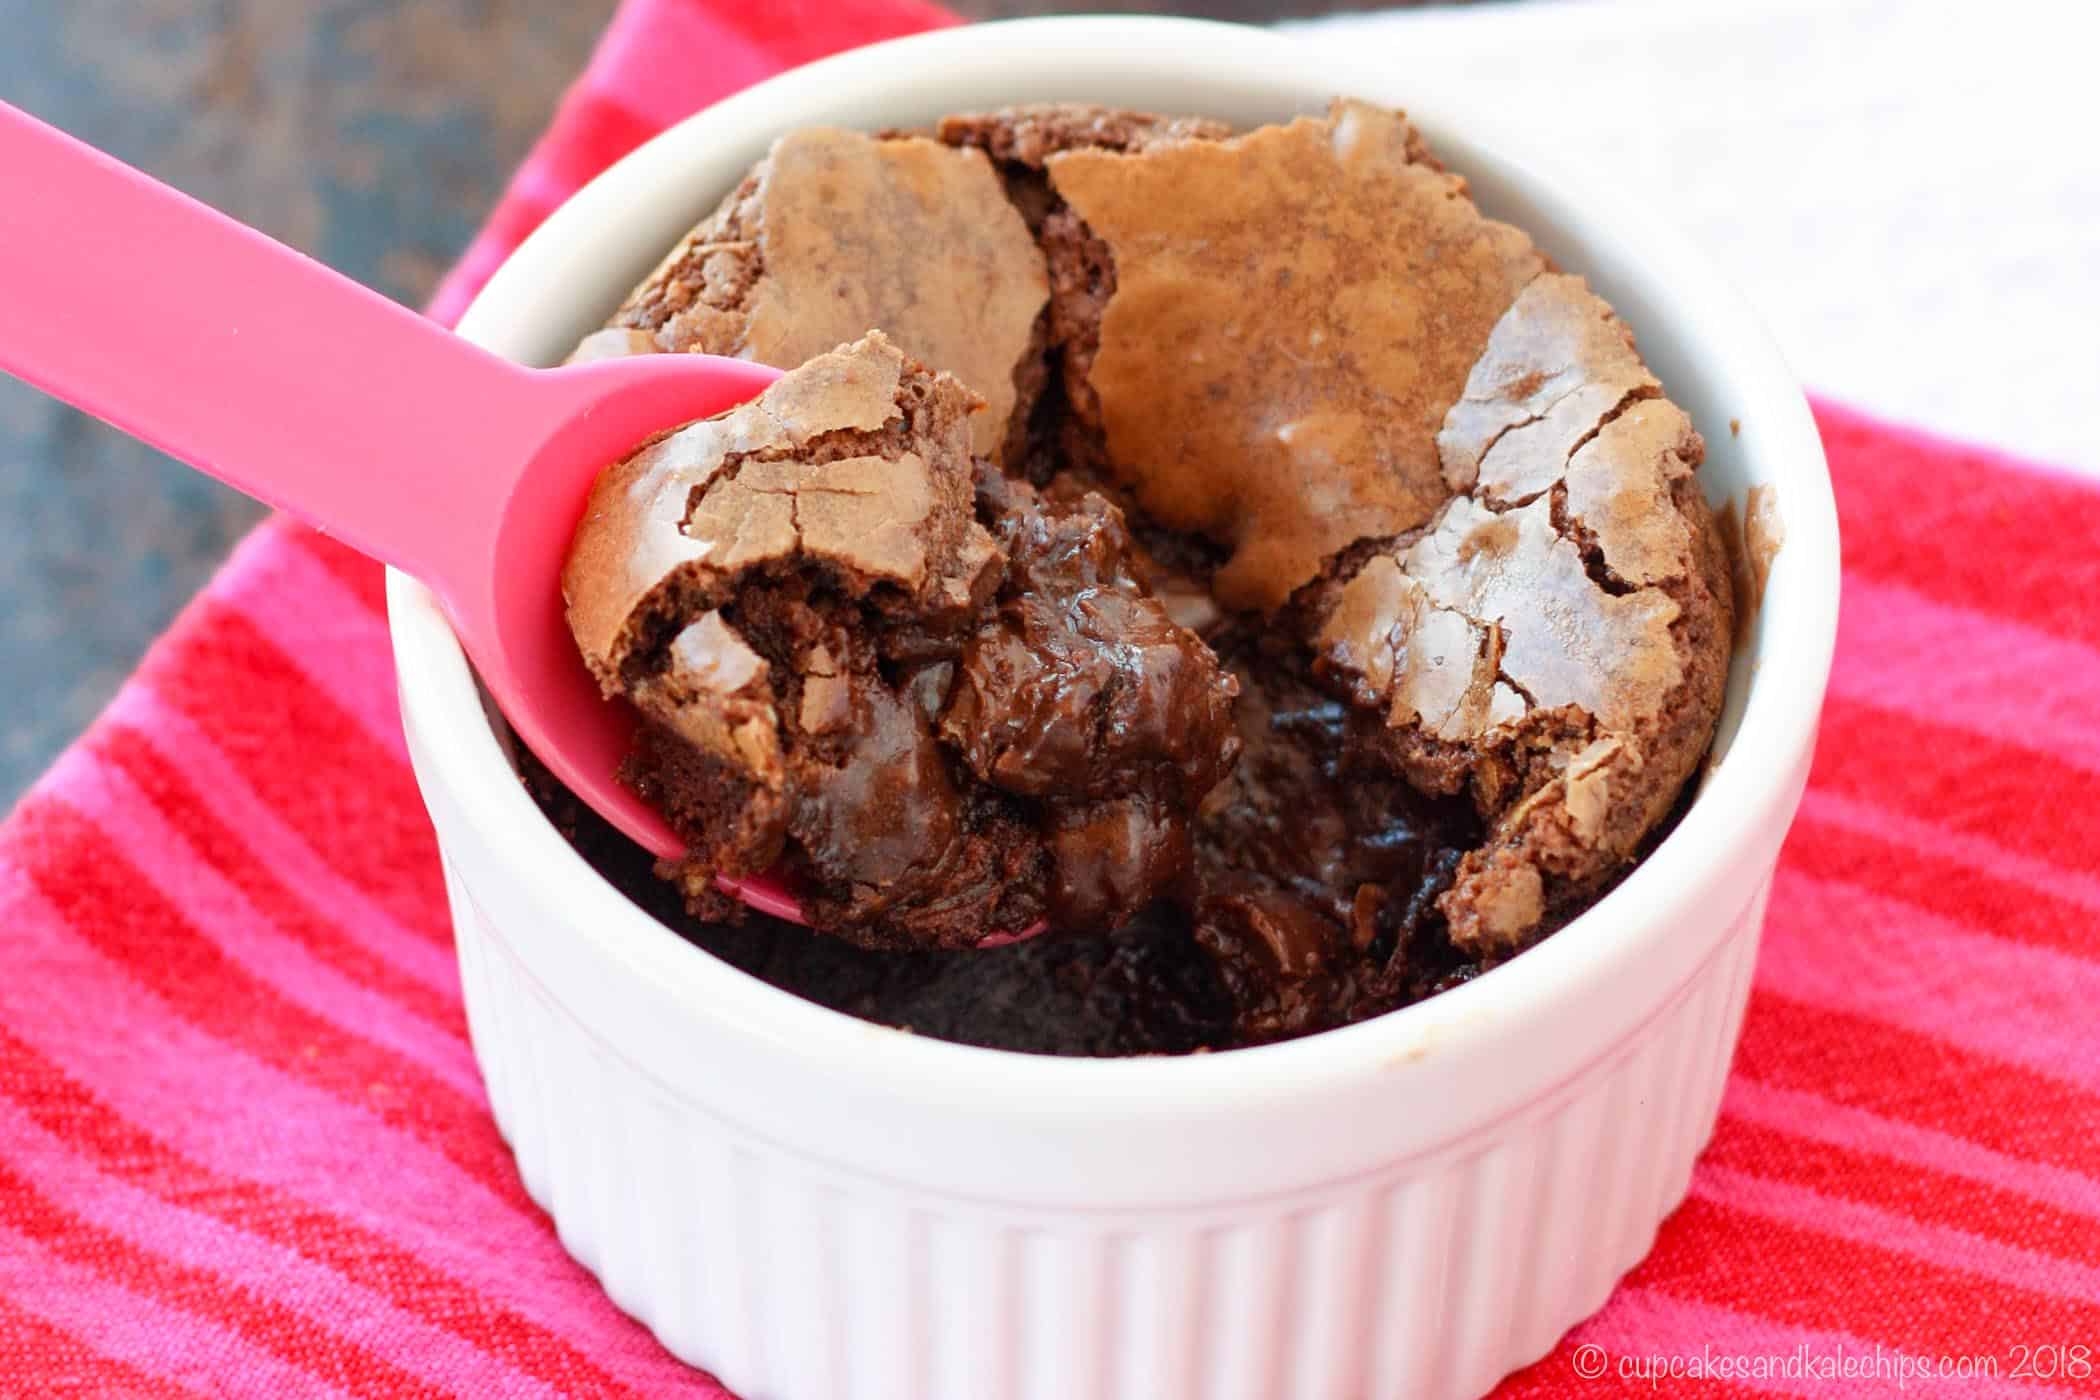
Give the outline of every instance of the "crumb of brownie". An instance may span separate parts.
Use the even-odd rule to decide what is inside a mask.
[[[1761,606],[1773,563],[1785,542],[1784,519],[1779,510],[1776,487],[1769,485],[1754,485],[1747,490],[1744,511],[1744,545],[1753,583],[1748,605],[1751,612]]]

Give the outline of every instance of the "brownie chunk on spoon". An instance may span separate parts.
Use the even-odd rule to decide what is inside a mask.
[[[719,878],[754,875],[785,862],[813,923],[873,947],[966,946],[1051,919],[1068,926],[1112,927],[1191,875],[1190,815],[1238,753],[1229,706],[1237,687],[1201,640],[1173,622],[1133,569],[1119,511],[1097,495],[1053,504],[988,472],[981,501],[970,418],[983,404],[953,377],[927,370],[878,332],[793,369],[750,404],[663,436],[604,474],[594,489],[563,577],[571,628],[606,692],[629,697],[646,719],[630,773],[691,845],[673,875],[703,904]]]

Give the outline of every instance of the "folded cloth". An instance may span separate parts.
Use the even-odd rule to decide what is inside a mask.
[[[0,827],[0,1391],[32,1376],[46,1393],[725,1394],[615,1309],[527,1198],[488,1112],[466,1037],[435,848],[403,755],[377,568],[314,534],[277,520],[260,528],[152,652],[109,710]],[[1896,1353],[2074,1381],[2100,1341],[2100,823],[2081,790],[2100,770],[2100,490],[1825,405],[1819,409],[1846,535],[1844,625],[1811,788],[1778,875],[1742,1048],[1714,1142],[1653,1251],[1604,1309],[1510,1391],[1586,1390],[1600,1369],[1624,1387],[1702,1367],[1746,1388],[1792,1390],[1897,1376]],[[759,8],[722,0],[631,0],[434,309],[449,320],[508,249],[583,180],[659,127],[771,71],[850,44],[948,21],[912,0]]]

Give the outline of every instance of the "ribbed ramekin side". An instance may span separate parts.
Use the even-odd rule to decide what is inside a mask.
[[[532,1196],[552,1214],[566,1246],[675,1352],[742,1393],[792,1400],[1241,1400],[1472,1396],[1547,1353],[1648,1250],[1710,1133],[1740,1024],[1763,910],[1763,892],[1742,911],[1710,959],[1654,1016],[1539,1102],[1450,1149],[1349,1182],[1314,1184],[1287,1199],[1191,1204],[1173,1211],[1057,1210],[952,1198],[806,1160],[679,1098],[615,1053],[528,975],[448,866],[469,1020],[496,1114]]]

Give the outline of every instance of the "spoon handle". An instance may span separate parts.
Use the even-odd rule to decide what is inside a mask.
[[[4,103],[0,103],[0,367],[244,492],[314,524],[359,550],[434,582],[458,552],[458,535],[494,519],[516,472],[561,412],[531,375],[337,273]]]

